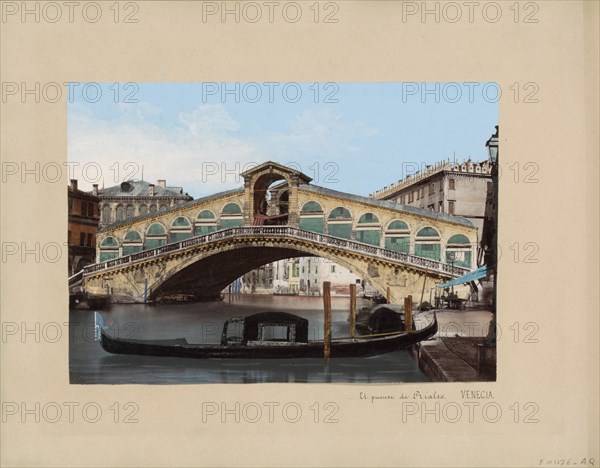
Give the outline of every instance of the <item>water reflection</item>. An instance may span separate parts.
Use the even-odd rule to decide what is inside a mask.
[[[167,357],[116,355],[106,353],[94,339],[94,317],[92,311],[70,310],[72,332],[70,338],[70,381],[75,384],[186,384],[209,383],[268,383],[282,382],[303,383],[383,383],[428,381],[407,352],[401,351],[365,358],[333,358],[327,364],[321,359],[261,359],[191,359]],[[156,306],[134,305],[113,305],[111,310],[103,313],[113,336],[144,339],[168,339],[185,337],[190,343],[220,343],[222,324],[228,319],[270,310],[289,312],[309,319],[309,340],[323,339],[323,322],[322,299],[317,297],[263,296],[243,295],[223,302]],[[348,298],[332,298],[332,319],[333,337],[349,336]]]

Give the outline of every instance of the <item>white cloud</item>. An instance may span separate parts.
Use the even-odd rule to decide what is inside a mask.
[[[104,179],[98,183],[107,187],[119,183],[126,178],[140,179],[142,164],[144,180],[153,181],[164,177],[168,184],[181,186],[194,197],[237,187],[243,183],[231,174],[206,174],[214,171],[214,163],[221,169],[235,171],[236,165],[240,167],[251,161],[252,145],[230,136],[226,133],[238,129],[240,125],[230,117],[222,106],[203,106],[190,114],[181,114],[182,126],[173,130],[162,128],[148,120],[150,110],[153,115],[160,114],[156,108],[142,106],[124,112],[112,120],[93,119],[91,113],[84,108],[74,106],[69,108],[69,126],[68,159],[79,163],[81,168],[86,164],[100,165]],[[84,172],[75,170],[74,175],[79,178],[82,189],[89,190],[95,178],[95,171]]]
[[[202,105],[190,114],[182,113],[179,114],[180,121],[187,127],[191,135],[196,136],[201,136],[222,135],[228,132],[234,132],[240,129],[240,124],[231,118],[222,105]]]
[[[311,108],[296,116],[288,124],[289,132],[274,134],[267,139],[266,143],[280,154],[289,157],[298,157],[302,158],[309,157],[315,158],[326,153],[339,155],[359,153],[363,151],[363,147],[357,144],[355,140],[368,137],[376,134],[378,130],[359,122],[353,122],[345,120],[340,113],[333,109]]]
[[[270,159],[284,163],[293,162],[305,172],[325,155],[329,157],[328,161],[360,155],[363,149],[354,141],[376,134],[377,130],[358,122],[346,122],[340,113],[333,110],[315,108],[306,110],[287,123],[289,131],[276,133],[267,131],[264,135],[245,139],[238,135],[241,126],[222,105],[202,105],[190,113],[180,113],[174,127],[154,124],[152,119],[162,114],[161,108],[142,102],[135,105],[126,104],[119,107],[120,113],[110,120],[96,119],[87,107],[75,104],[69,106],[69,123],[68,160],[80,163],[79,170],[88,162],[101,167],[103,180],[95,181],[95,171],[84,172],[75,170],[74,176],[80,180],[80,187],[85,190],[91,190],[91,184],[96,182],[107,187],[114,185],[128,178],[139,179],[143,176],[144,180],[167,179],[167,184],[181,186],[194,197],[201,196],[241,186],[243,182],[238,174],[252,163],[260,163]]]

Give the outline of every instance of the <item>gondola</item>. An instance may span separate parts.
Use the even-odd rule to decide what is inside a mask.
[[[270,359],[299,358],[318,358],[324,356],[324,341],[308,341],[308,320],[285,312],[265,312],[242,318],[228,319],[224,325],[220,345],[200,344],[189,344],[185,338],[166,340],[142,340],[111,337],[100,313],[96,311],[96,336],[105,351],[114,354],[119,354],[197,358],[247,358]],[[431,337],[437,333],[437,319],[434,313],[432,322],[422,329],[348,338],[338,338],[331,341],[330,356],[334,358],[343,357],[364,357],[387,353],[408,347]]]

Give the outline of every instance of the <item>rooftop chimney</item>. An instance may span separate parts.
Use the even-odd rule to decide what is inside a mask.
[[[166,188],[166,180],[164,179],[158,179],[157,181],[157,185],[162,188]]]
[[[92,192],[94,196],[98,196],[98,184],[93,184],[93,190]]]
[[[155,194],[155,185],[153,184],[149,184],[149,194],[150,196],[154,196]]]
[[[77,179],[72,179],[70,180],[71,184],[71,189],[75,191],[78,190],[78,184]]]

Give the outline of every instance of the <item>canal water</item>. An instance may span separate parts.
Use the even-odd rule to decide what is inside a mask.
[[[365,358],[330,358],[328,365],[321,359],[197,359],[149,356],[115,355],[107,353],[94,338],[94,311],[71,309],[70,314],[71,327],[69,352],[70,383],[75,384],[139,384],[264,383],[286,382],[303,383],[389,383],[429,381],[406,350]],[[323,303],[321,297],[253,295],[226,296],[223,302],[164,305],[113,304],[110,310],[102,312],[111,335],[123,338],[144,339],[163,339],[186,338],[189,343],[219,344],[224,320],[269,311],[284,311],[309,319],[309,340],[323,339]],[[332,337],[349,337],[348,311],[350,298],[332,297]],[[361,303],[359,298],[358,308],[369,303]]]

